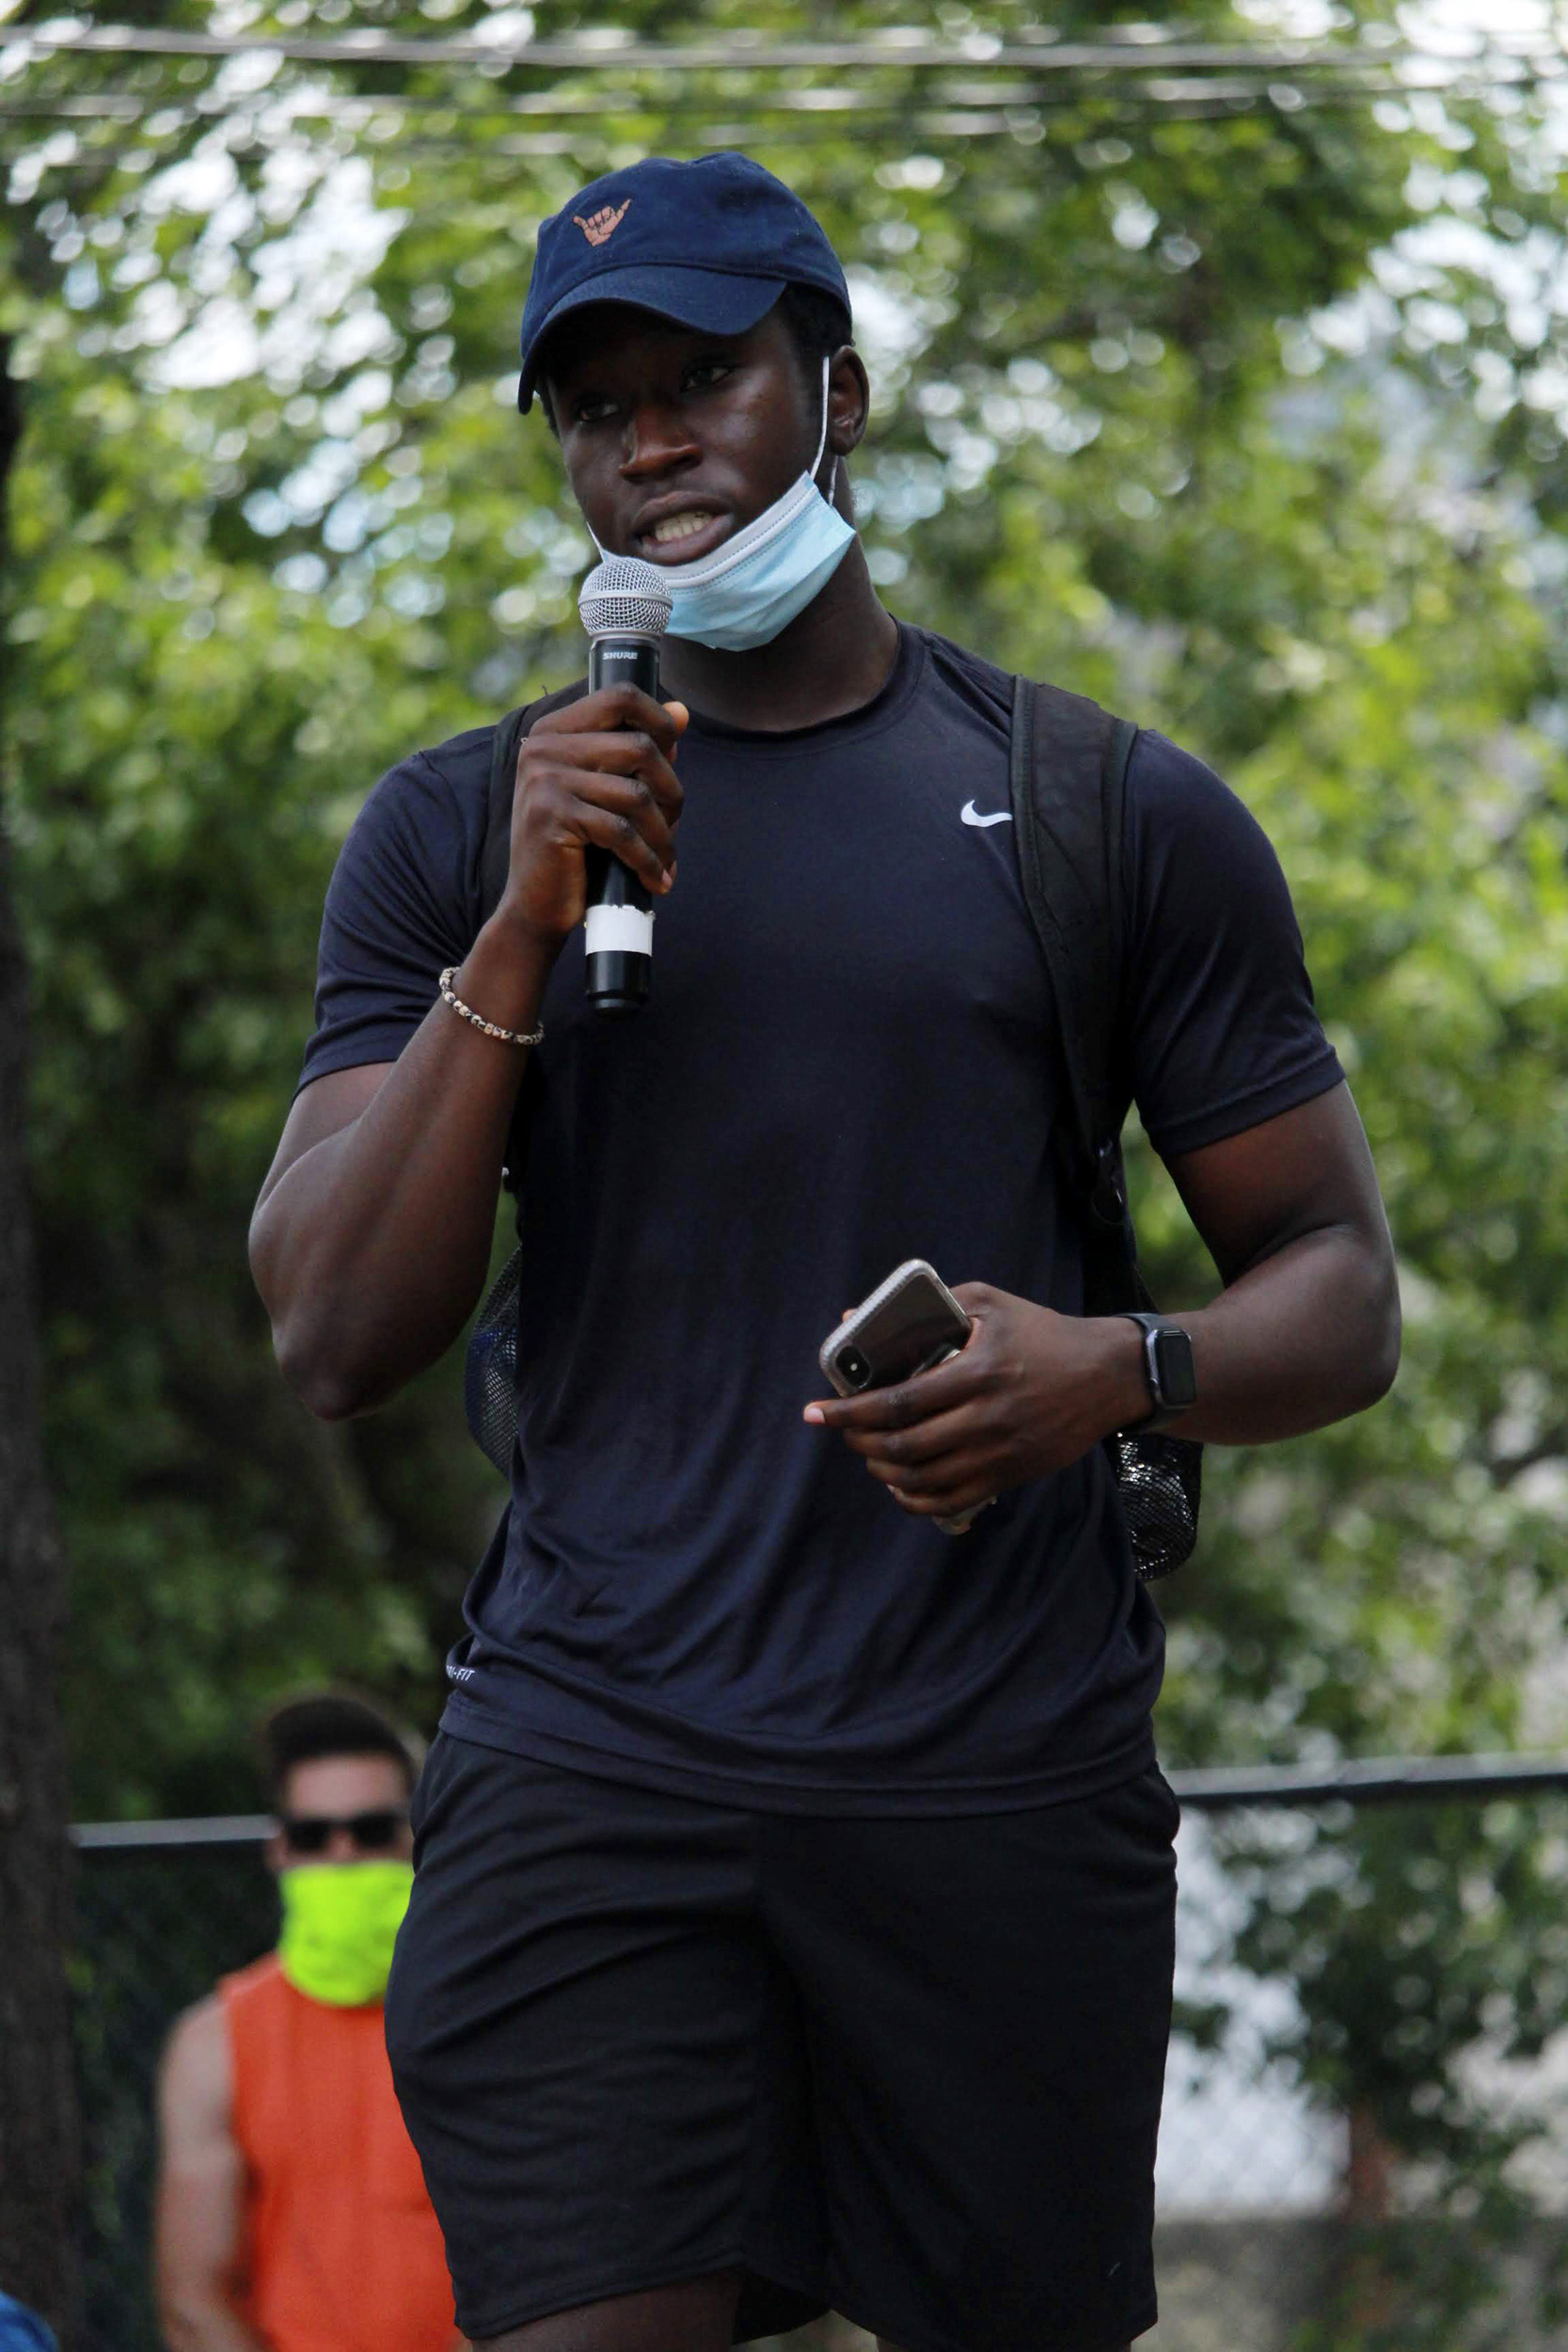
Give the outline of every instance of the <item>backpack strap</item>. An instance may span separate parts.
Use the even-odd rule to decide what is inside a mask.
[[[1117,1068],[1117,1044],[1124,993],[1126,917],[1122,846],[1126,772],[1138,730],[1086,698],[1021,677],[1015,681],[1010,748],[1010,795],[1024,899],[1046,962],[1057,1010],[1069,1116],[1064,1126],[1062,1161],[1070,1192],[1085,1208],[1086,1311],[1102,1312],[1145,1302],[1121,1162],[1120,1134],[1128,1104]]]
[[[511,815],[515,793],[517,754],[522,741],[541,717],[582,698],[588,691],[586,678],[509,712],[496,725],[493,739],[484,827],[480,862],[480,923],[487,920],[500,901],[509,869]]]

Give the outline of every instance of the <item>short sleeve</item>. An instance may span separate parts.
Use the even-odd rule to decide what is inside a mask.
[[[1317,1016],[1299,929],[1279,861],[1256,818],[1210,769],[1156,733],[1139,736],[1127,778],[1125,845],[1130,899],[1128,1074],[1142,1120],[1157,1152],[1167,1160],[1259,1124],[1340,1084],[1343,1073]]]
[[[325,898],[318,958],[314,1032],[306,1050],[300,1086],[336,1070],[396,1059],[437,999],[439,973],[466,957],[479,926],[478,869],[483,838],[490,729],[430,752],[420,752],[381,777],[345,839]]]

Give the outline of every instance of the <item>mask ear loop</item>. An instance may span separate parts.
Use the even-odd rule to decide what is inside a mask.
[[[822,423],[818,448],[808,476],[831,508],[834,502],[839,459],[835,453],[832,473],[825,492],[816,482],[817,471],[826,450],[829,427],[829,406],[831,358],[825,353],[823,362]]]

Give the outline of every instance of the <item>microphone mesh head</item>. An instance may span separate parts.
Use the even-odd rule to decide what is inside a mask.
[[[664,633],[673,609],[672,592],[660,568],[639,559],[612,556],[602,561],[589,575],[579,594],[579,614],[590,639],[617,634],[655,637]]]

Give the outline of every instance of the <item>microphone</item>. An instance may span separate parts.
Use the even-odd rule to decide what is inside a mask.
[[[639,559],[609,557],[590,573],[579,595],[579,612],[590,640],[590,691],[628,682],[657,700],[658,693],[657,641],[669,623],[673,594],[660,568]],[[586,928],[586,985],[589,1001],[602,1014],[622,1014],[637,1010],[646,1000],[650,990],[654,914],[650,894],[642,882],[611,852],[596,850],[589,851]]]

